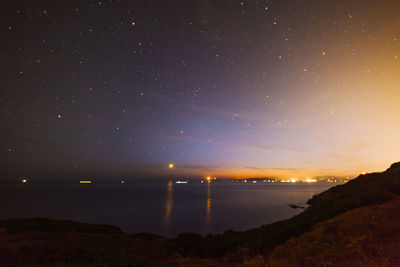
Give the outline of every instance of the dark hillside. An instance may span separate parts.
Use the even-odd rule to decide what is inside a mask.
[[[158,236],[147,234],[128,235],[124,233],[117,227],[105,225],[97,225],[68,221],[63,221],[44,219],[28,219],[24,220],[8,220],[0,221],[0,266],[74,266],[119,266],[142,266],[149,265],[158,258],[165,257],[165,245],[166,239]]]
[[[276,267],[285,266],[400,266],[400,197],[396,199],[384,204],[365,207],[352,210],[339,215],[333,218],[315,225],[311,231],[304,234],[297,238],[293,238],[284,244],[276,248],[268,260],[268,265]]]

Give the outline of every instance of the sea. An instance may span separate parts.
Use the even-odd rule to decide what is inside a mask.
[[[0,184],[0,219],[31,218],[42,218],[63,219],[98,224],[108,224],[120,227],[123,231],[131,234],[145,232],[171,237],[184,232],[192,232],[204,235],[211,233],[221,233],[229,229],[239,231],[246,230],[291,217],[303,211],[302,209],[293,208],[288,205],[305,206],[307,201],[314,195],[322,192],[337,184],[327,183],[240,183],[220,182],[210,183],[190,182],[186,184],[178,184],[173,181],[138,182],[134,181],[116,182],[93,182],[89,184],[81,184],[77,182],[48,182],[6,183]]]

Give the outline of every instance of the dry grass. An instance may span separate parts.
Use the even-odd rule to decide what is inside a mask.
[[[277,247],[273,252],[269,258],[268,265],[276,267],[281,266],[400,266],[400,198],[385,204],[356,209],[344,213],[338,216],[318,224],[309,232],[304,234],[297,238],[293,238],[286,243]]]

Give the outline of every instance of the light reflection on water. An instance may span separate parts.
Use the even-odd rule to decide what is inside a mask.
[[[173,182],[171,181],[170,180],[167,184],[167,191],[165,205],[164,227],[164,232],[167,234],[171,232],[171,214],[173,207]]]
[[[169,236],[173,236],[182,232],[195,232],[200,234],[219,233],[229,229],[238,230],[245,230],[290,217],[302,211],[288,207],[289,204],[303,204],[315,194],[327,189],[333,184],[274,184],[200,183],[176,184],[172,181],[166,182],[133,182],[125,181],[125,183],[94,183],[90,185],[83,185],[72,183],[40,183],[0,185],[0,219],[15,218],[27,218],[38,217],[73,220],[101,224],[109,224],[118,226],[128,233],[147,232]]]
[[[205,225],[205,233],[209,233],[212,231],[212,227],[211,222],[212,224],[211,211],[211,203],[212,199],[211,194],[211,185],[209,182],[207,185],[207,195],[206,208]]]

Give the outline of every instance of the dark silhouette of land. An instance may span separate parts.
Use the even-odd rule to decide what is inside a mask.
[[[0,221],[0,266],[31,266],[36,265],[55,266],[215,266],[233,266],[237,265],[262,266],[400,266],[400,163],[395,163],[385,172],[362,175],[345,184],[336,186],[314,197],[308,201],[309,206],[301,213],[289,219],[241,232],[229,230],[221,234],[203,236],[192,233],[183,233],[172,239],[150,234],[138,234],[130,235],[122,232],[119,228],[105,225],[95,225],[75,222],[42,219],[10,220]]]

